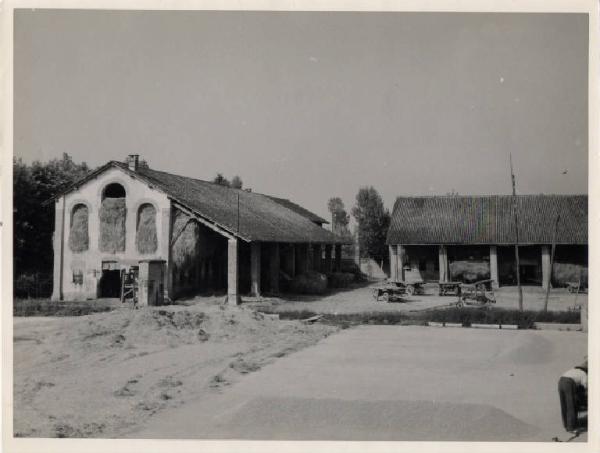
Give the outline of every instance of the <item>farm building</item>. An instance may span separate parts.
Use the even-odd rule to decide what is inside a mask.
[[[587,281],[588,242],[588,197],[584,195],[520,195],[516,197],[497,195],[493,196],[454,196],[398,197],[395,203],[387,239],[389,249],[391,278],[398,280],[472,281],[482,279],[493,279],[496,286],[516,284],[515,244],[518,231],[521,283],[546,287],[549,282],[555,285],[563,285],[569,282]],[[556,246],[551,276],[551,245],[554,239]],[[519,225],[515,228],[515,206]]]
[[[228,300],[237,302],[241,293],[258,295],[262,292],[279,293],[281,277],[290,278],[310,270],[319,270],[326,273],[340,268],[342,241],[322,226],[326,221],[291,201],[154,170],[141,164],[138,155],[130,155],[127,163],[111,161],[55,196],[54,270],[53,300],[76,300],[120,296],[125,273],[138,276],[140,298],[156,303],[208,291],[227,291]]]

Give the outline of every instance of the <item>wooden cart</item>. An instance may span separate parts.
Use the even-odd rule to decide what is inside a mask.
[[[462,282],[438,282],[439,290],[439,296],[461,296],[461,288]]]
[[[466,305],[487,306],[496,302],[494,293],[492,288],[493,280],[481,280],[471,284],[465,284],[461,285],[461,293],[459,301],[457,303],[457,307],[462,307]]]
[[[385,302],[389,302],[394,300],[398,301],[402,301],[402,296],[407,294],[407,290],[406,287],[392,283],[387,283],[381,286],[373,288],[373,298],[377,301],[383,300]]]
[[[394,285],[405,288],[406,294],[411,295],[421,295],[425,293],[424,282],[420,281],[406,282],[408,281],[391,281],[391,280],[387,283]]]

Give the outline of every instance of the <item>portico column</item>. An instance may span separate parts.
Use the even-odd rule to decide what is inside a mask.
[[[551,256],[550,247],[546,245],[542,245],[541,250],[542,258],[541,256],[542,268],[542,288],[547,289],[551,283]]]
[[[401,281],[405,281],[405,279],[404,266],[407,259],[406,254],[406,249],[405,247],[401,245],[397,245],[397,270],[398,280]]]
[[[336,244],[335,247],[335,271],[340,273],[342,268],[341,264],[342,258],[341,248],[341,244]]]
[[[260,297],[261,265],[261,242],[252,242],[251,245],[251,294],[256,297]]]
[[[237,238],[230,238],[228,241],[228,294],[227,302],[231,305],[237,305],[240,301],[238,291],[238,242]]]
[[[270,254],[269,259],[270,287],[270,293],[276,294],[279,293],[279,282],[280,260],[280,256],[279,243],[272,243],[269,248]]]
[[[497,255],[497,247],[491,244],[490,249],[490,277],[493,281],[492,284],[493,288],[498,288],[499,286],[498,258]]]
[[[439,276],[440,282],[447,282],[449,279],[447,250],[445,245],[439,245]]]
[[[388,247],[389,251],[390,273],[390,279],[393,281],[398,281],[398,269],[397,250],[397,246],[395,245],[389,245]]]
[[[325,249],[325,264],[324,269],[326,273],[331,273],[332,271],[332,245],[330,244],[326,244]]]

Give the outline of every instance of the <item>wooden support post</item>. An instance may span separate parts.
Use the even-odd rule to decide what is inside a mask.
[[[405,281],[405,274],[404,267],[406,263],[407,259],[406,253],[406,249],[405,247],[401,245],[397,245],[397,269],[398,279],[401,281]]]
[[[269,250],[269,265],[270,287],[270,292],[273,294],[279,294],[279,282],[280,260],[280,250],[279,243],[271,243]]]
[[[240,298],[238,292],[238,263],[239,259],[238,254],[238,238],[228,239],[228,285],[227,302],[232,305],[236,305],[240,303]]]
[[[251,292],[252,296],[256,297],[260,297],[261,287],[260,289],[261,275],[261,242],[251,242]]]

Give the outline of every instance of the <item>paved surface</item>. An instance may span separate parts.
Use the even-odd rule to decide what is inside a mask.
[[[587,335],[577,332],[531,331],[498,331],[470,329],[382,326],[362,326],[340,332],[311,347],[281,359],[257,372],[250,374],[239,383],[216,394],[157,415],[144,430],[130,435],[139,438],[195,438],[365,440],[551,441],[552,437],[567,438],[561,424],[557,391],[558,376],[583,358],[586,353]],[[586,440],[585,435],[576,440]]]

